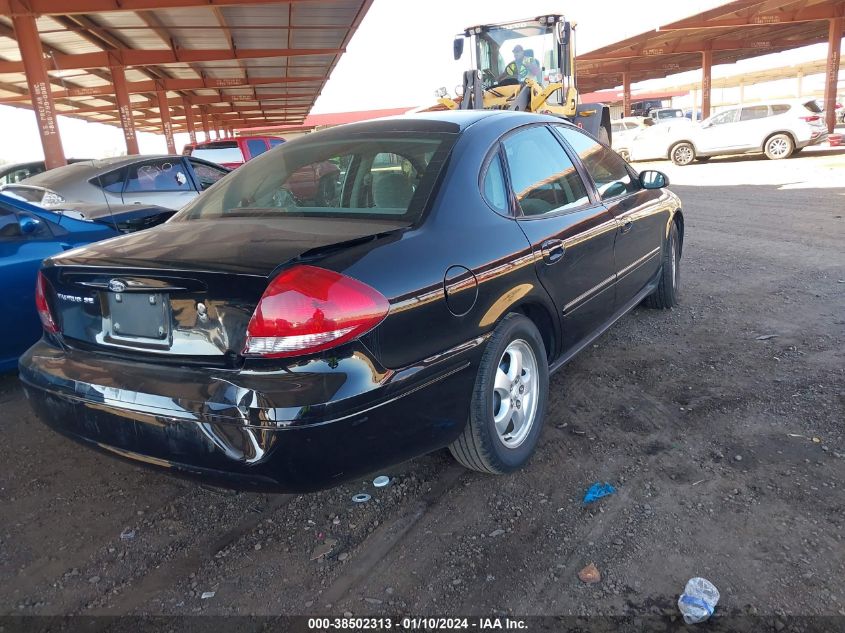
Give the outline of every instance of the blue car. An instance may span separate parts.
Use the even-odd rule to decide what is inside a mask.
[[[0,312],[0,329],[4,334],[0,339],[0,373],[16,368],[18,356],[41,337],[41,324],[35,308],[34,295],[36,278],[43,259],[63,251],[92,242],[116,236],[121,234],[117,227],[104,223],[73,218],[69,215],[48,211],[25,202],[0,194],[0,294],[4,308]]]

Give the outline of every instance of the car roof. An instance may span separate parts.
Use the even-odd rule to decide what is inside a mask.
[[[183,157],[179,155],[132,155],[134,156],[113,157],[101,159],[80,161],[40,173],[24,180],[24,184],[51,188],[58,183],[78,182],[121,167],[143,161],[161,159],[181,160]]]

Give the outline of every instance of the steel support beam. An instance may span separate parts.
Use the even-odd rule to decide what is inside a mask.
[[[13,17],[13,24],[27,80],[30,96],[36,116],[47,168],[50,169],[67,164],[60,136],[53,97],[50,91],[49,80],[44,62],[43,52],[35,18],[32,14]]]
[[[712,50],[706,50],[702,52],[702,82],[701,115],[702,121],[710,116],[711,100],[712,70]]]
[[[199,79],[165,79],[157,81],[150,80],[135,82],[127,82],[127,89],[130,94],[154,92],[162,88],[167,91],[175,91],[236,88],[280,84],[315,83],[325,81],[325,76],[313,76],[309,77],[284,77],[238,78],[216,79],[207,78]],[[112,96],[116,90],[112,84],[107,84],[102,86],[74,88],[66,90],[54,91],[52,95],[54,99],[70,97],[97,96]],[[28,100],[28,96],[0,99],[0,103],[11,103]]]
[[[253,59],[282,57],[286,58],[315,55],[335,55],[345,52],[341,49],[239,49],[235,52],[225,49],[135,50],[126,48],[90,53],[68,54],[56,54],[52,56],[49,70],[66,70],[99,68],[115,66],[128,67],[137,67],[178,63],[191,63],[225,61],[233,59]],[[24,71],[22,62],[10,61],[0,61],[0,73],[12,73]]]
[[[635,49],[630,48],[614,51],[594,51],[578,57],[578,62],[656,57],[668,55],[699,52],[702,46],[699,42],[684,43],[682,39],[675,43]],[[775,51],[786,48],[796,48],[821,42],[820,38],[807,38],[798,40],[778,39],[768,39],[759,36],[746,39],[728,40],[716,40],[708,44],[711,51],[727,51],[742,50]]]
[[[124,69],[121,67],[111,67],[112,82],[115,89],[114,93],[117,101],[119,117],[124,134],[128,155],[136,155],[140,153],[137,139],[135,129],[131,103],[128,92]]]
[[[174,142],[171,119],[169,106],[167,102],[167,98],[166,94],[163,90],[157,92],[158,107],[160,115],[162,132],[165,137],[168,153],[172,155],[176,153],[175,142]]]
[[[191,144],[196,144],[197,141],[194,120],[193,108],[191,103],[187,97],[183,97],[183,107],[185,112],[186,124]]]
[[[24,13],[28,10],[37,15],[60,15],[153,10],[215,6],[219,7],[245,5],[244,0],[70,0],[59,2],[52,0],[29,0],[24,8],[23,3],[12,0],[0,0],[0,13],[11,15],[18,15]],[[278,4],[278,0],[248,0],[249,4],[255,5]],[[304,0],[287,0],[300,5]]]
[[[631,116],[631,88],[630,73],[626,71],[627,72],[623,72],[623,116],[627,117]]]
[[[833,133],[836,122],[835,115],[836,94],[840,64],[840,50],[845,18],[837,17],[829,20],[828,50],[825,79],[824,107],[825,111],[825,121],[829,132]]]

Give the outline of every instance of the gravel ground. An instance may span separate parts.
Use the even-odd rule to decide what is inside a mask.
[[[676,599],[688,578],[703,575],[721,590],[720,613],[845,615],[845,510],[845,190],[831,187],[844,184],[845,152],[809,149],[796,158],[778,162],[742,157],[677,168],[662,162],[685,206],[686,224],[681,305],[668,313],[638,308],[552,378],[549,413],[539,451],[526,470],[499,479],[462,470],[442,451],[392,469],[393,485],[376,491],[368,480],[305,496],[236,493],[205,488],[104,457],[52,434],[31,415],[14,374],[0,378],[0,614],[518,614],[677,614]],[[612,482],[618,492],[584,508],[580,502],[586,489],[595,481]],[[586,586],[577,572],[591,562],[601,571],[601,582]],[[349,497],[361,491],[374,495],[369,503],[353,504]]]

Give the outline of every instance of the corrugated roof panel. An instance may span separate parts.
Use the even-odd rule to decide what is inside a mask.
[[[233,27],[242,26],[287,26],[290,7],[290,3],[281,2],[276,5],[267,5],[247,7],[222,7],[221,12],[225,19],[227,24]]]
[[[341,28],[334,28],[332,29],[315,29],[301,30],[293,29],[291,36],[291,48],[340,48],[348,30]]]
[[[299,26],[339,26],[347,28],[351,25],[362,4],[357,0],[336,0],[332,2],[310,3],[296,3],[293,7],[293,17],[291,23],[294,27]]]

